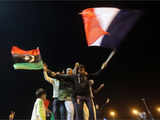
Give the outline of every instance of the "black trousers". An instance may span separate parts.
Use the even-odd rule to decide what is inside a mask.
[[[75,109],[75,120],[84,120],[83,111],[84,113],[83,108],[84,102],[85,102],[89,110],[89,120],[94,120],[94,114],[92,105],[91,98],[89,97],[82,97],[84,96],[78,98],[79,99],[79,103],[77,103],[77,98],[74,98],[72,99]]]

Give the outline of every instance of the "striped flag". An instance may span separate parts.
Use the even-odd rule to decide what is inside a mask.
[[[35,49],[29,50],[26,51],[21,49],[16,46],[13,46],[11,50],[11,53],[14,60],[15,64],[13,65],[14,69],[18,69],[31,70],[38,70],[43,69],[43,63],[40,55],[40,51],[39,48]]]
[[[131,10],[115,8],[107,7],[103,7],[105,8],[88,8],[84,10],[80,13],[82,16],[84,24],[85,33],[88,46],[100,46],[108,48],[117,48],[122,40],[124,39],[127,34],[132,28],[141,14],[141,11],[137,10]]]

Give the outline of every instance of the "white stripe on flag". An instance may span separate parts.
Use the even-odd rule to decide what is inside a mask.
[[[94,12],[98,20],[100,25],[104,31],[107,31],[109,27],[113,20],[120,11],[120,9],[116,8],[94,8]],[[100,46],[103,38],[104,36],[104,35],[100,37],[92,44],[89,46]]]

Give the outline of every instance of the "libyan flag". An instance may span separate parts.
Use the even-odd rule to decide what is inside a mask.
[[[35,49],[29,50],[26,51],[21,49],[16,46],[13,46],[11,50],[11,53],[14,60],[15,64],[13,65],[14,69],[18,69],[29,70],[39,70],[43,69],[43,63],[41,57],[39,48]]]

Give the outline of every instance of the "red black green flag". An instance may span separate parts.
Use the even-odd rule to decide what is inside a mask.
[[[43,63],[41,57],[39,48],[30,50],[23,50],[17,47],[18,46],[13,46],[11,50],[11,53],[14,60],[15,64],[13,65],[14,69],[18,69],[31,70],[38,70],[43,69]]]

